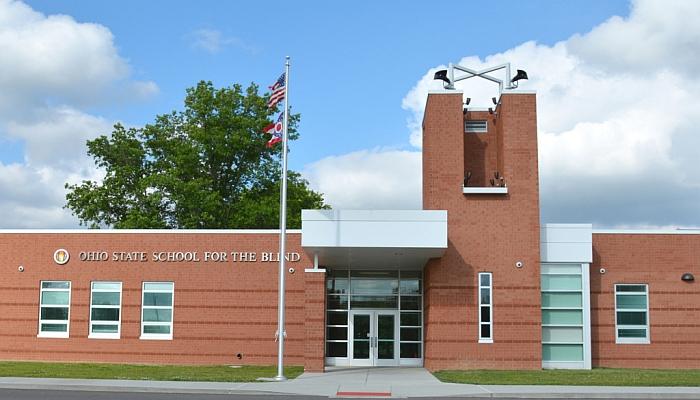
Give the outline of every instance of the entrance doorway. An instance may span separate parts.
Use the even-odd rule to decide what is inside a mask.
[[[325,363],[330,366],[423,366],[423,308],[422,275],[421,271],[405,270],[363,270],[329,269],[326,284],[326,340]]]
[[[382,311],[358,310],[350,312],[350,330],[352,334],[350,346],[351,366],[399,366],[398,347],[398,311]]]

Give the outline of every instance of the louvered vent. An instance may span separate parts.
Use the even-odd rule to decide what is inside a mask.
[[[487,121],[485,120],[466,120],[465,123],[465,132],[472,133],[483,133],[487,132]]]

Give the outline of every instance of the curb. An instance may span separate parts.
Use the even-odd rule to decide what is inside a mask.
[[[47,390],[97,392],[181,394],[207,394],[230,395],[236,394],[280,396],[294,397],[299,396],[307,396],[329,398],[346,397],[351,393],[315,394],[303,394],[286,391],[260,390],[253,388],[233,388],[179,387],[149,386],[132,386],[124,385],[64,383],[54,382],[49,383],[33,382],[22,383],[12,382],[0,383],[0,389],[27,390]],[[700,391],[684,393],[669,393],[661,390],[669,388],[660,388],[656,391],[643,391],[627,393],[617,392],[527,392],[508,392],[504,391],[494,392],[482,387],[485,392],[475,393],[458,393],[440,394],[438,388],[434,394],[413,396],[407,395],[414,398],[430,397],[498,398],[527,399],[539,398],[544,399],[628,399],[632,400],[651,399],[677,399],[681,400],[690,399],[700,399]],[[376,397],[389,398],[405,398],[406,394],[398,395],[392,393],[382,393],[378,396],[372,392]]]
[[[267,392],[257,391],[212,389],[196,388],[172,388],[150,387],[104,386],[106,385],[96,385],[92,386],[86,385],[74,385],[70,384],[64,385],[43,385],[1,384],[0,389],[25,390],[71,391],[92,392],[107,392],[130,393],[150,393],[173,394],[216,394],[220,395],[235,394],[251,394],[287,395],[285,393]]]

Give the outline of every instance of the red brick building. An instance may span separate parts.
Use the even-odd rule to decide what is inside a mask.
[[[380,211],[308,210],[302,213],[302,230],[288,232],[286,362],[319,372],[326,366],[424,366],[432,370],[449,368],[512,369],[616,367],[669,368],[700,368],[700,292],[692,277],[700,264],[700,231],[598,231],[585,224],[540,224],[537,152],[536,95],[529,91],[505,90],[494,110],[464,109],[462,92],[444,91],[429,94],[423,124],[423,210]],[[117,231],[0,231],[1,279],[0,288],[0,359],[29,360],[199,364],[274,364],[276,360],[278,231]]]

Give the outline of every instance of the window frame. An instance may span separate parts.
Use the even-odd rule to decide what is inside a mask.
[[[39,304],[38,325],[38,331],[37,338],[69,338],[70,334],[70,318],[72,294],[72,282],[64,280],[42,280],[40,283]],[[64,292],[68,292],[68,305],[47,305],[46,307],[67,307],[68,311],[67,320],[54,320],[42,319],[41,314],[42,310],[45,306],[42,303],[43,292]],[[62,332],[42,331],[42,324],[62,324],[66,323],[66,331]],[[44,283],[48,283],[51,282],[64,282],[68,283],[68,288],[44,288]]]
[[[650,344],[650,319],[649,306],[650,302],[649,293],[649,285],[645,283],[620,283],[614,285],[614,293],[613,291],[615,312],[614,316],[615,322],[615,340],[616,344]],[[644,294],[646,298],[646,307],[643,309],[619,309],[618,306],[617,295],[639,295]],[[646,319],[645,317],[646,325],[622,325],[618,324],[618,312],[645,312]],[[645,329],[646,333],[645,337],[634,338],[624,337],[619,337],[619,333],[620,329]],[[618,292],[618,287],[623,287],[625,286],[644,286],[644,292]]]
[[[478,332],[478,343],[494,343],[493,320],[493,272],[479,272],[477,275],[477,292],[478,308],[477,312],[478,316],[478,324],[477,328]],[[482,307],[489,307],[489,321],[487,322],[482,321]],[[489,297],[489,304],[483,304],[482,293],[482,289],[488,289]],[[489,337],[484,337],[482,334],[482,325],[489,325]],[[481,282],[481,276],[489,276],[489,286],[483,286]]]
[[[89,321],[88,332],[88,339],[120,339],[121,331],[122,312],[123,292],[123,283],[116,281],[92,281],[90,287]],[[117,329],[116,333],[93,332],[93,325],[114,325],[114,321],[93,321],[92,316],[93,308],[102,309],[117,309],[119,312],[119,319],[116,321]],[[94,289],[94,283],[103,284],[119,284],[119,302],[118,306],[110,305],[93,305],[93,297],[95,292],[102,293],[113,293],[116,291],[112,289]]]
[[[142,285],[141,317],[140,340],[173,340],[174,320],[174,307],[175,303],[174,298],[174,281],[144,281]],[[145,293],[167,293],[171,294],[171,306],[145,306]],[[169,323],[163,322],[144,321],[144,311],[147,309],[169,309],[171,317]],[[165,325],[169,325],[169,333],[144,333],[144,327],[150,325]],[[146,290],[145,287],[148,284],[166,284],[166,283],[171,285],[171,290]]]

